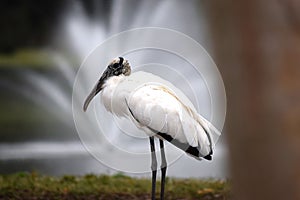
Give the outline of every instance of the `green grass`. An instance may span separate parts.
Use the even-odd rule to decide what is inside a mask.
[[[71,176],[67,175],[62,177],[43,176],[36,173],[16,173],[18,174],[4,175],[0,175],[0,199],[73,199],[141,199],[145,200],[150,199],[151,179],[133,178],[119,174],[112,176],[103,175],[99,176],[94,175],[78,176]],[[228,181],[213,180],[211,179],[206,180],[194,179],[178,179],[168,178],[166,182],[165,200],[178,199],[216,199],[221,200],[229,199],[230,195],[230,189]],[[156,195],[158,200],[160,184],[157,185],[158,190]]]

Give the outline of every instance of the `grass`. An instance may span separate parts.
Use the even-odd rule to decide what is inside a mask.
[[[144,199],[142,200],[150,199],[151,181],[150,179],[134,178],[119,174],[111,176],[105,175],[98,176],[94,175],[79,176],[71,176],[67,175],[62,177],[55,177],[40,175],[36,173],[16,173],[18,174],[0,175],[0,199],[66,199],[70,200],[75,199],[118,199],[122,200],[129,199]],[[228,181],[213,180],[211,179],[206,180],[194,179],[178,179],[168,178],[166,182],[165,200],[182,199],[225,200],[230,198],[230,189]],[[159,190],[160,186],[158,182],[157,186],[158,190],[156,195],[159,200]]]

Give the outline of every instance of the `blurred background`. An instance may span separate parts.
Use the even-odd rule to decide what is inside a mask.
[[[227,118],[223,138],[227,140],[219,143],[220,149],[216,161],[209,164],[196,164],[187,157],[171,166],[169,175],[184,177],[203,177],[232,178],[234,196],[238,199],[300,199],[300,67],[300,18],[299,13],[300,5],[298,0],[255,1],[152,1],[115,1],[1,1],[0,74],[1,101],[0,130],[0,173],[9,173],[24,170],[36,170],[43,173],[59,175],[65,173],[82,174],[91,172],[98,173],[115,173],[92,158],[80,144],[71,116],[71,102],[72,84],[77,70],[83,58],[96,46],[108,37],[123,30],[144,26],[156,26],[170,28],[184,33],[195,39],[208,51],[215,61],[223,77],[227,93],[228,107]]]
[[[204,11],[204,7],[199,1],[191,1],[187,3],[180,1],[143,1],[133,0],[95,1],[68,0],[63,1],[47,1],[43,2],[31,1],[1,1],[1,9],[0,66],[1,110],[0,123],[0,173],[11,173],[21,171],[36,171],[42,173],[54,175],[97,173],[114,173],[118,172],[102,164],[91,156],[84,148],[75,129],[72,113],[72,89],[76,73],[84,59],[89,53],[110,36],[129,29],[143,27],[158,27],[169,28],[183,33],[191,37],[208,49],[210,45]],[[227,162],[227,150],[222,138],[219,143],[213,162],[199,162],[185,155],[168,169],[168,175],[176,177],[211,177],[224,179],[228,177]],[[181,65],[179,70],[185,69],[184,73],[192,80],[193,71],[188,71],[188,66],[184,66],[180,60],[164,53],[147,50],[146,53],[136,52],[130,60],[131,65],[155,62],[172,66]],[[134,141],[128,141],[121,139],[123,135],[114,134],[117,125],[112,125],[108,136],[120,138],[115,142],[121,146],[130,146]],[[205,102],[203,95],[201,92],[202,102],[198,102],[205,112],[209,112],[209,102]],[[195,79],[193,86],[197,91],[203,87],[206,93],[205,85]],[[139,147],[138,152],[147,152],[149,147],[148,140],[145,140],[144,145]],[[103,152],[112,151],[104,144],[98,143]],[[172,83],[180,83],[179,77],[168,77]],[[134,176],[150,176],[150,174],[127,174]],[[86,126],[86,130],[96,131]],[[185,86],[182,82],[178,88]],[[118,156],[116,160],[123,159]],[[149,60],[149,51],[151,55]]]

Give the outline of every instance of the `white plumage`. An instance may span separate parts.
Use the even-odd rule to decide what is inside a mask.
[[[137,127],[142,129],[150,136],[156,136],[162,139],[157,133],[158,132],[164,133],[181,142],[189,145],[198,148],[200,153],[198,158],[203,157],[209,154],[214,144],[210,142],[210,132],[208,126],[201,116],[197,114],[196,109],[187,97],[182,92],[169,82],[153,74],[139,71],[127,76],[122,75],[110,77],[104,84],[101,95],[101,99],[106,109],[110,112],[120,117],[125,117],[130,118]]]

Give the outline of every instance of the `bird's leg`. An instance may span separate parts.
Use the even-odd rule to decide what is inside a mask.
[[[152,161],[151,162],[152,178],[152,188],[151,199],[154,200],[155,200],[156,181],[157,167],[157,163],[155,151],[154,137],[153,136],[149,138],[150,140],[151,156]]]
[[[160,139],[159,141],[160,141],[161,158],[161,197],[160,195],[161,199],[162,200],[164,200],[164,193],[165,185],[165,181],[167,166],[166,156],[165,155],[164,144],[163,140]]]

